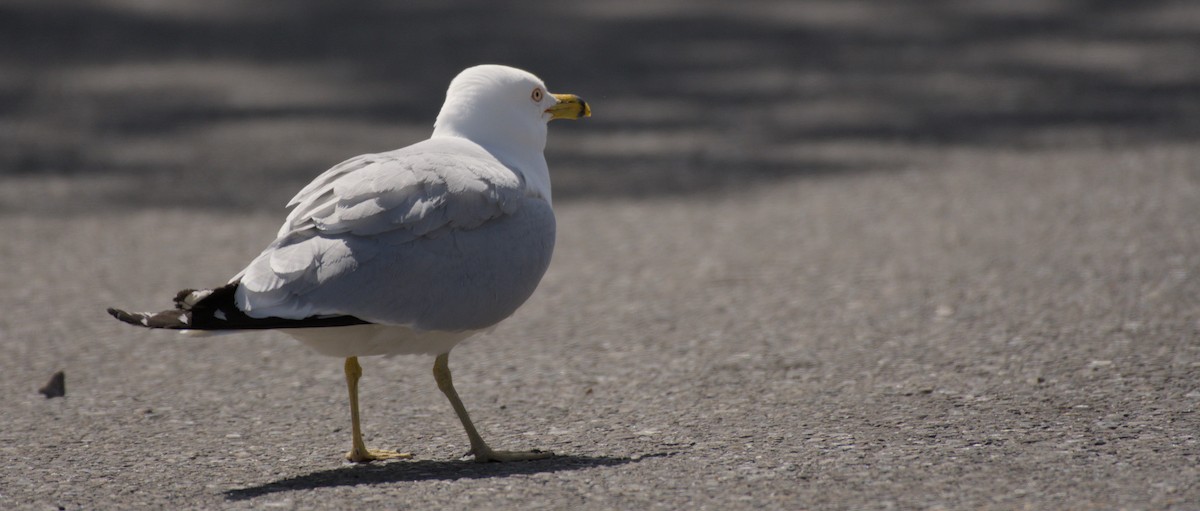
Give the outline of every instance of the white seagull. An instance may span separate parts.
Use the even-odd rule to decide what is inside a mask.
[[[121,321],[142,327],[200,332],[273,329],[283,331],[324,355],[344,357],[352,424],[352,448],[345,457],[353,463],[412,456],[394,451],[367,449],[362,440],[356,385],[362,373],[357,356],[411,354],[436,354],[433,375],[465,427],[476,462],[529,460],[553,456],[548,451],[512,452],[491,450],[476,430],[452,383],[447,354],[455,345],[509,317],[530,297],[549,265],[556,235],[549,174],[544,154],[548,120],[590,117],[590,106],[576,95],[548,93],[541,79],[525,71],[496,64],[467,68],[451,81],[431,138],[397,150],[354,157],[319,175],[288,203],[292,209],[273,242],[223,287],[178,292],[174,309],[153,313],[133,313],[111,308],[107,311]]]

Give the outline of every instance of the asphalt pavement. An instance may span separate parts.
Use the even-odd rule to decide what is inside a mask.
[[[0,505],[4,509],[1200,509],[1200,94],[1200,7],[1193,2],[776,2],[429,4],[274,2],[113,2],[15,1],[0,5]],[[413,452],[415,459],[358,466],[342,463],[351,436],[341,360],[320,356],[277,332],[195,338],[129,328],[104,314],[108,305],[148,311],[168,304],[177,289],[223,283],[271,240],[290,196],[320,171],[351,155],[399,147],[427,136],[447,81],[464,66],[482,62],[517,64],[544,77],[552,91],[578,93],[593,105],[593,119],[552,124],[548,152],[560,235],[551,269],[530,302],[495,330],[453,350],[450,361],[459,391],[486,439],[497,449],[551,449],[559,456],[534,462],[479,465],[461,457],[469,445],[453,412],[433,383],[431,357],[364,358],[361,396],[367,445]],[[49,398],[38,392],[61,369],[66,396]]]

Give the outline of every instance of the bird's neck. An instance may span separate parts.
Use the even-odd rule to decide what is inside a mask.
[[[527,195],[542,198],[548,203],[552,202],[551,191],[551,183],[547,163],[543,154],[544,143],[534,151],[522,144],[510,144],[482,141],[468,134],[450,128],[438,126],[434,132],[431,138],[452,137],[465,139],[476,144],[485,150],[507,167],[516,171],[524,179]]]
[[[526,195],[543,198],[547,203],[551,203],[551,186],[548,166],[543,153],[539,151],[534,151],[507,152],[501,149],[495,149],[487,146],[483,146],[507,167],[517,170],[524,178],[526,189]]]

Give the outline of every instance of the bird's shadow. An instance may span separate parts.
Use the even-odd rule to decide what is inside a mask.
[[[449,461],[441,460],[397,461],[379,464],[344,466],[283,479],[250,487],[224,491],[225,499],[239,501],[279,492],[334,487],[367,485],[434,480],[480,479],[579,470],[597,467],[616,466],[640,461],[647,458],[669,456],[673,453],[657,453],[632,457],[582,456],[561,455],[546,459],[521,462],[480,464],[466,460]]]

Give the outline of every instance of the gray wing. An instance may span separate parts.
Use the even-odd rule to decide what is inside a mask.
[[[539,198],[526,197],[523,180],[475,144],[455,139],[433,139],[394,152],[359,156],[328,170],[299,192],[289,205],[293,207],[276,240],[238,275],[237,306],[251,317],[305,318],[322,315],[352,315],[368,321],[439,330],[463,330],[487,327],[510,315],[531,294],[548,265],[554,241],[554,220],[549,205]]]

